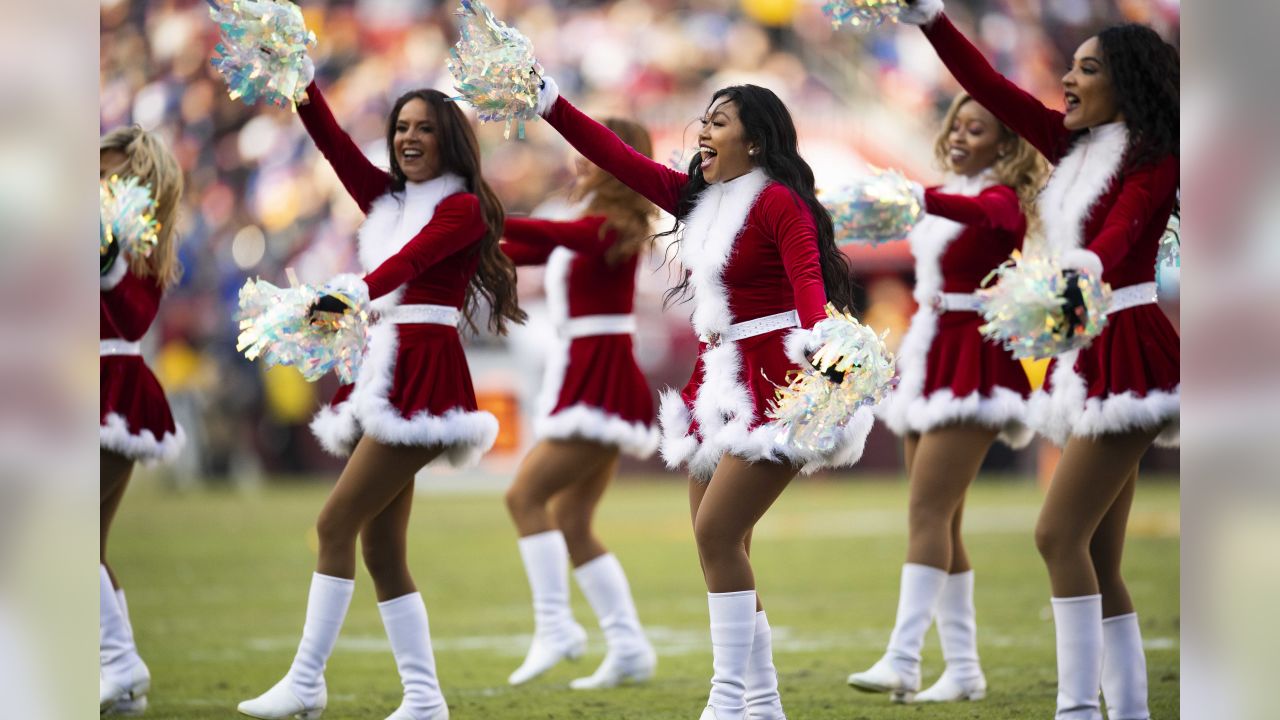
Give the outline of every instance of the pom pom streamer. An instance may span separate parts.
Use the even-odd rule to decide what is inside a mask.
[[[859,408],[878,404],[896,384],[894,355],[885,347],[884,339],[888,332],[879,335],[847,313],[839,312],[830,304],[826,305],[827,318],[816,324],[813,331],[819,346],[812,354],[813,366],[792,374],[787,386],[778,388],[766,415],[783,428],[776,441],[781,445],[809,454],[824,454],[835,450],[844,428]],[[843,373],[839,384],[827,375],[828,371]]]
[[[917,193],[917,184],[904,177],[899,171],[874,169],[871,174],[831,193],[824,193],[820,200],[832,216],[837,244],[867,243],[873,245],[906,237],[924,215],[924,209]]]
[[[1009,259],[984,279],[983,288],[978,291],[984,324],[979,329],[984,336],[1001,344],[1019,359],[1049,358],[1087,345],[1105,328],[1106,310],[1110,303],[1110,287],[1086,271],[1078,271],[1083,306],[1076,309],[1077,318],[1069,322],[1064,309],[1064,294],[1067,284],[1062,267],[1050,258],[1022,254],[1015,250]]]
[[[124,179],[114,175],[100,184],[100,255],[105,255],[112,241],[120,243],[120,250],[134,257],[148,258],[158,243],[158,233],[161,226],[154,217],[155,205],[150,188],[135,177]]]
[[[456,14],[460,17],[460,39],[450,51],[447,67],[454,79],[458,96],[453,100],[464,100],[475,107],[482,122],[502,121],[506,123],[504,137],[509,139],[512,123],[518,124],[518,138],[525,138],[524,123],[537,118],[536,107],[541,83],[540,76],[542,69],[535,58],[531,41],[517,30],[496,19],[490,9],[481,0],[463,0]]]
[[[240,290],[237,317],[240,330],[236,348],[250,360],[262,359],[268,366],[295,366],[307,381],[314,382],[331,370],[345,383],[354,382],[367,344],[371,322],[367,292],[361,283],[336,281],[319,287],[298,284],[290,271],[290,287],[281,288],[261,279],[249,279]],[[344,313],[310,313],[310,309],[319,298],[326,294],[338,297],[350,305],[351,309]]]
[[[869,29],[877,27],[886,22],[896,23],[905,4],[902,0],[833,0],[823,4],[822,11],[831,22],[834,28],[838,29],[844,24],[856,29]]]
[[[1176,211],[1170,216],[1166,229],[1159,246],[1156,262],[1156,276],[1159,295],[1168,298],[1177,298],[1180,293],[1180,215]]]
[[[307,51],[317,43],[314,33],[307,29],[299,6],[283,0],[207,0],[212,18],[218,23],[221,41],[216,47],[211,65],[225,78],[231,100],[239,99],[250,105],[263,102],[293,109],[307,96],[305,90],[314,77],[314,67]]]

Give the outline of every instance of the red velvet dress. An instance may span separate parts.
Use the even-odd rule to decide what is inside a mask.
[[[163,291],[153,278],[141,277],[128,270],[127,258],[121,255],[107,274],[101,278],[100,315],[100,447],[137,461],[173,459],[186,439],[182,430],[174,421],[164,392],[155,376],[135,349],[122,347],[124,343],[136,344],[145,334],[156,316]]]
[[[486,232],[478,198],[466,190],[463,179],[450,173],[423,183],[407,183],[403,190],[393,190],[389,173],[373,165],[338,125],[314,82],[308,89],[310,102],[297,108],[304,126],[367,218],[358,232],[358,253],[373,309],[385,314],[403,305],[434,305],[462,309],[467,286],[478,267],[477,245]],[[447,447],[443,457],[453,466],[465,466],[475,462],[495,441],[499,425],[492,414],[478,410],[470,374],[456,326],[424,323],[396,324],[385,321],[375,324],[356,382],[340,388],[329,406],[319,411],[310,426],[327,451],[346,456],[364,433],[386,444]]]
[[[1027,224],[1014,189],[995,183],[987,173],[972,178],[952,176],[942,188],[929,188],[925,195],[927,215],[908,236],[916,262],[915,300],[919,305],[897,354],[899,385],[876,412],[896,434],[921,433],[955,423],[974,424],[1000,430],[1000,439],[1014,447],[1022,447],[1032,436],[1025,422],[1030,386],[1021,364],[1006,350],[982,336],[978,329],[984,323],[980,314],[972,310],[942,310],[936,303],[941,293],[973,294],[988,274],[1021,247]]]
[[[1063,113],[1051,110],[1001,76],[942,14],[922,29],[950,71],[972,97],[1035,146],[1056,168],[1039,200],[1048,248],[1064,257],[1082,248],[1092,255],[1113,291],[1154,282],[1158,245],[1175,202],[1179,178],[1178,158],[1170,155],[1138,167],[1124,166],[1128,130],[1119,122],[1076,134],[1063,128]],[[1121,433],[1141,428],[1161,430],[1156,444],[1177,446],[1179,432],[1180,356],[1178,335],[1157,304],[1146,303],[1110,314],[1104,332],[1085,349],[1060,355],[1050,365],[1045,386],[1032,397],[1029,419],[1034,428],[1060,445],[1070,437]]]
[[[617,238],[613,230],[600,234],[605,217],[596,216],[567,221],[507,217],[502,248],[517,265],[546,265],[546,300],[559,337],[548,358],[535,429],[537,438],[565,439],[580,438],[617,446],[624,452],[643,459],[655,451],[659,439],[650,387],[634,356],[632,332],[618,332],[632,317],[638,254],[610,265],[604,254]],[[593,330],[588,326],[595,321],[600,325]]]
[[[692,376],[682,391],[665,390],[660,401],[661,453],[670,468],[685,467],[694,477],[709,478],[725,452],[746,460],[789,461],[808,471],[856,463],[874,418],[865,407],[851,420],[833,452],[813,455],[779,444],[779,428],[764,415],[778,385],[785,384],[789,372],[799,369],[809,328],[824,317],[825,294],[812,215],[806,205],[788,188],[772,181],[759,169],[733,180],[708,186],[684,219],[678,253],[693,292],[693,329],[705,337],[724,333],[730,325],[789,311],[797,312],[801,329],[779,329],[735,342],[701,343]],[[581,154],[666,211],[675,215],[681,191],[689,177],[635,152],[608,129],[581,113],[563,98],[558,98],[545,117]]]

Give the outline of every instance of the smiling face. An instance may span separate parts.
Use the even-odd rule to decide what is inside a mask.
[[[1002,154],[1009,152],[1009,140],[1003,139],[1000,122],[986,109],[970,99],[962,104],[955,115],[947,136],[947,160],[951,170],[958,175],[975,176],[994,165]]]
[[[401,109],[396,121],[393,139],[393,148],[396,160],[406,179],[411,182],[424,182],[440,175],[440,160],[438,148],[437,119],[433,108],[419,97],[408,101]]]
[[[1065,128],[1072,131],[1083,130],[1123,119],[1120,114],[1110,73],[1104,62],[1101,45],[1095,36],[1084,42],[1075,53],[1072,66],[1062,80],[1065,92],[1066,112],[1064,123]]]
[[[699,149],[702,159],[699,167],[706,182],[710,184],[731,180],[750,172],[755,164],[753,159],[754,145],[748,142],[736,103],[727,99],[721,99],[707,111],[703,118],[699,138]]]

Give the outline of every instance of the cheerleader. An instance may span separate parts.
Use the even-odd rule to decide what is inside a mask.
[[[154,216],[158,223],[157,242],[148,257],[133,256],[113,242],[101,259],[100,336],[100,707],[103,714],[137,715],[146,710],[150,675],[136,648],[124,591],[107,561],[108,536],[136,462],[174,458],[185,439],[181,428],[175,423],[161,386],[141,356],[140,341],[156,317],[163,294],[181,275],[174,227],[184,179],[177,162],[156,137],[137,126],[115,129],[100,139],[100,177],[134,177],[150,188],[155,205]]]
[[[1036,542],[1049,570],[1057,640],[1058,676],[1057,718],[1101,719],[1099,688],[1105,698],[1110,720],[1149,718],[1145,660],[1137,618],[1119,569],[1127,521],[1136,485],[1139,460],[1152,444],[1177,445],[1179,422],[1179,337],[1156,304],[1155,257],[1178,187],[1179,61],[1177,51],[1146,26],[1126,25],[1108,28],[1080,45],[1064,78],[1066,113],[1050,110],[998,74],[942,13],[941,0],[920,0],[908,11],[961,85],[1002,121],[1033,144],[1055,167],[1038,205],[1048,247],[1068,267],[1089,269],[1114,288],[1105,329],[1087,348],[1058,356],[1050,365],[1044,390],[1032,397],[1029,419],[1037,430],[1065,447],[1036,527]]]
[[[784,384],[788,373],[806,365],[814,345],[810,328],[825,317],[824,303],[851,306],[852,282],[847,261],[835,246],[830,217],[815,198],[812,170],[798,154],[796,131],[787,107],[771,91],[749,84],[716,91],[703,117],[698,153],[684,174],[652,161],[559,97],[555,82],[546,77],[537,110],[585,157],[675,217],[681,229],[674,242],[688,275],[667,297],[693,296],[693,324],[702,339],[692,378],[682,392],[664,392],[660,405],[661,453],[670,468],[687,468],[695,538],[707,587],[715,674],[703,720],[784,717],[773,664],[768,623],[758,599],[748,553],[750,531],[798,472],[856,463],[873,420],[870,410],[859,410],[830,454],[809,454],[777,443],[778,427],[764,416],[777,384]]]
[[[919,306],[897,355],[901,384],[880,409],[880,416],[903,440],[910,487],[908,552],[902,571],[896,623],[885,655],[869,670],[849,676],[848,683],[859,690],[890,693],[895,702],[943,702],[984,698],[987,686],[978,660],[973,596],[974,576],[960,533],[964,497],[991,445],[998,439],[1015,448],[1024,446],[1032,437],[1025,418],[1030,388],[1025,372],[1009,352],[983,338],[974,293],[987,275],[1021,245],[1029,223],[1023,209],[1033,202],[1047,168],[1036,150],[965,93],[954,99],[935,143],[935,156],[949,172],[945,185],[923,191],[928,215],[909,237],[916,264],[915,298]],[[936,614],[946,667],[936,684],[919,695],[921,648]]]
[[[545,264],[547,300],[561,341],[548,362],[535,430],[539,441],[524,460],[505,499],[520,538],[519,547],[533,596],[536,632],[524,663],[508,678],[513,686],[529,681],[567,657],[578,657],[584,649],[585,631],[574,621],[569,603],[568,564],[599,621],[607,643],[605,660],[591,676],[571,681],[572,689],[595,689],[648,680],[656,668],[656,656],[641,627],[625,574],[617,558],[602,545],[591,527],[595,510],[616,470],[620,451],[643,459],[653,453],[659,441],[648,383],[636,362],[632,348],[634,288],[640,258],[649,243],[653,205],[593,164],[575,162],[578,177],[571,199],[583,205],[581,218],[569,222],[507,218],[502,248],[519,265]],[[606,119],[603,124],[646,157],[652,154],[650,135],[641,125],[622,119]]]
[[[316,523],[320,551],[310,590],[302,638],[288,674],[262,696],[240,703],[239,712],[257,718],[319,718],[327,699],[323,671],[345,617],[353,590],[357,536],[376,591],[379,607],[404,687],[404,701],[388,720],[445,720],[449,712],[437,680],[425,605],[410,576],[406,560],[406,534],[417,471],[440,458],[459,468],[473,463],[493,445],[498,427],[493,415],[479,411],[456,325],[463,317],[472,324],[480,298],[491,308],[488,327],[498,334],[525,317],[516,304],[514,267],[498,248],[504,209],[481,175],[479,148],[474,132],[457,105],[436,90],[414,90],[397,99],[387,124],[390,172],[375,167],[340,128],[314,82],[306,89],[310,101],[297,109],[305,127],[367,218],[358,233],[358,256],[366,272],[362,281],[378,318],[356,381],[339,389],[331,404],[319,412],[310,427],[327,451],[350,458]],[[336,297],[324,296],[314,308],[316,312],[343,312],[348,306]]]

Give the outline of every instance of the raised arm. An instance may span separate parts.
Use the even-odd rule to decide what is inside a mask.
[[[591,216],[569,221],[561,221],[533,218],[506,218],[504,229],[504,238],[527,245],[551,247],[562,246],[582,254],[599,254],[608,249],[616,238],[616,233],[610,231],[601,236],[600,229],[606,219],[601,216]]]
[[[1123,177],[1120,195],[1104,220],[1101,231],[1088,245],[1081,263],[1079,255],[1068,259],[1068,264],[1084,266],[1096,272],[1100,269],[1104,278],[1106,273],[1125,259],[1131,249],[1151,226],[1153,218],[1158,217],[1162,222],[1173,208],[1179,181],[1179,167],[1177,158],[1170,156],[1157,163],[1146,166]]]
[[[128,270],[126,258],[119,258],[111,272],[101,278],[100,309],[100,322],[108,322],[124,340],[133,341],[140,339],[149,328],[157,314],[163,291],[154,279],[141,277]]]
[[[916,0],[922,13],[913,20],[919,20],[925,35],[935,49],[939,57],[963,88],[979,103],[1015,132],[1030,141],[1051,163],[1055,163],[1068,151],[1071,135],[1063,125],[1063,114],[1046,107],[1037,99],[1011,82],[993,68],[981,52],[941,12],[941,0]]]
[[[944,193],[932,188],[925,190],[925,204],[927,212],[966,225],[1012,232],[1025,231],[1026,221],[1015,192],[1007,186],[998,185],[982,191],[977,197]]]
[[[298,114],[317,147],[333,168],[344,186],[363,212],[367,213],[373,201],[386,192],[390,181],[389,174],[372,163],[338,124],[314,80],[307,88],[308,102],[298,106]]]
[[[470,193],[459,193],[441,200],[430,222],[398,252],[364,277],[372,300],[391,292],[423,272],[431,266],[479,240],[486,231],[478,198]]]
[[[802,327],[809,328],[826,317],[824,309],[827,299],[820,261],[816,228],[811,212],[799,197],[782,185],[773,184],[762,193],[752,213],[759,211],[765,228],[777,245],[784,268],[792,287],[795,305]]]
[[[672,169],[645,156],[632,148],[606,127],[587,116],[562,97],[557,96],[544,115],[545,119],[582,155],[632,189],[669,213],[675,214],[681,190],[688,181],[687,175]],[[548,79],[548,85],[554,89],[554,82]]]

